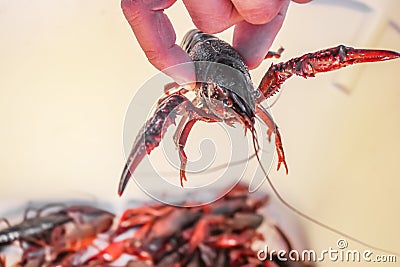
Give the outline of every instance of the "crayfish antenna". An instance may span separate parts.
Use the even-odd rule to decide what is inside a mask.
[[[331,232],[353,241],[359,244],[369,248],[375,250],[390,254],[393,254],[400,257],[400,253],[374,246],[343,232],[332,227],[318,220],[313,218],[305,213],[301,211],[291,204],[285,200],[277,189],[274,185],[269,177],[267,172],[262,164],[258,153],[259,149],[259,145],[257,140],[255,128],[251,129],[253,137],[253,146],[255,151],[255,155],[262,171],[265,176],[266,180],[268,183],[274,194],[281,203],[289,209],[304,219],[321,227],[326,229]]]

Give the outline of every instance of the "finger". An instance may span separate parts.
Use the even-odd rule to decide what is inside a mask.
[[[168,18],[162,11],[170,6],[177,0],[162,0],[156,1],[134,0],[122,0],[121,5],[123,12],[135,35],[141,47],[145,53],[149,61],[159,70],[164,71],[165,69],[178,64],[190,62],[185,67],[169,69],[166,70],[167,74],[172,76],[179,84],[188,81],[195,81],[195,76],[194,67],[189,56],[179,46],[175,44],[176,36],[171,23]]]
[[[297,3],[307,3],[313,1],[311,0],[291,0]]]
[[[271,21],[277,15],[281,8],[288,0],[231,0],[240,15],[246,21],[252,24],[265,24]]]
[[[265,57],[273,41],[281,27],[283,23],[289,3],[288,0],[282,7],[281,9],[273,20],[266,24],[261,25],[257,25],[251,24],[245,21],[240,23],[235,26],[233,41],[233,46],[241,55],[243,57],[246,64],[250,69],[257,67],[262,61]]]
[[[191,17],[193,22],[198,29],[204,32],[209,33],[217,33],[222,31],[228,28],[242,20],[242,19],[231,2],[230,0],[205,0],[201,1],[195,0],[183,0],[184,3]]]

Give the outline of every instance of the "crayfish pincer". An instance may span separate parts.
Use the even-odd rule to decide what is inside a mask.
[[[26,211],[23,221],[0,230],[0,252],[1,252],[17,242],[22,251],[19,265],[12,266],[73,266],[66,264],[66,260],[72,260],[73,252],[81,251],[91,246],[98,235],[107,232],[112,226],[114,219],[114,214],[104,210],[90,206],[85,205],[73,206],[58,205],[59,209],[55,211],[51,209],[54,205],[50,204],[42,208],[34,209],[35,215],[29,217]],[[64,263],[57,265],[49,265],[41,264],[42,261],[50,259],[54,260],[62,258]],[[0,254],[0,267],[5,266],[5,256]],[[3,219],[5,221],[9,224],[7,220]]]
[[[275,142],[278,159],[278,171],[282,163],[288,171],[280,134],[277,126],[268,112],[260,103],[278,92],[282,84],[289,78],[294,75],[306,78],[313,77],[318,73],[327,72],[358,63],[374,62],[395,59],[400,56],[398,52],[384,50],[358,49],[341,45],[311,53],[280,63],[271,65],[258,87],[254,86],[248,69],[239,53],[227,43],[212,35],[203,33],[197,30],[192,30],[187,33],[182,42],[182,46],[194,62],[209,63],[209,65],[195,64],[197,81],[194,91],[196,97],[192,101],[185,95],[189,91],[185,89],[167,91],[165,96],[159,102],[152,117],[147,121],[136,138],[121,177],[118,192],[120,196],[123,192],[129,179],[146,154],[150,154],[159,144],[169,126],[174,123],[177,114],[183,117],[178,125],[175,136],[181,162],[180,171],[181,186],[186,179],[185,170],[187,159],[184,149],[189,133],[196,122],[223,122],[231,126],[238,123],[251,132],[256,153],[258,148],[254,123],[257,116],[268,128],[268,139],[275,132]],[[242,74],[241,78],[235,79],[220,72],[218,66],[227,66]],[[279,53],[269,52],[266,58],[279,57]]]

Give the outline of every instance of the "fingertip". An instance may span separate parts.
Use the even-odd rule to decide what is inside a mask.
[[[250,59],[246,61],[248,62],[245,61],[246,64],[250,70],[255,69],[262,63],[263,59],[264,58],[258,58],[256,59],[252,59],[254,60]]]
[[[265,55],[272,43],[274,37],[268,31],[268,25],[253,25],[249,23],[244,21],[236,25],[234,31],[233,46],[239,53],[243,58],[245,63],[249,69],[253,69],[260,65],[265,56]]]
[[[301,4],[308,3],[312,1],[313,0],[291,0],[294,2]]]
[[[249,69],[253,69],[260,65],[264,59],[283,23],[289,3],[288,1],[286,4],[281,7],[281,9],[274,19],[268,23],[261,25],[255,25],[248,22],[244,21],[240,23],[235,26],[233,41],[233,47],[240,53]]]
[[[230,0],[205,0],[201,1],[195,0],[183,0],[184,5],[189,13],[194,24],[198,29],[204,32],[212,34],[218,33],[223,31],[242,20],[241,16],[238,13],[234,6]]]
[[[239,13],[244,20],[252,24],[257,25],[262,25],[267,23],[274,19],[285,3],[291,0],[279,0],[281,1],[273,0],[249,0],[245,1],[241,0],[232,0],[232,2]]]

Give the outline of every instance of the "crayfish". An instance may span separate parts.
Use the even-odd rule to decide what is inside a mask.
[[[196,96],[192,101],[184,95],[189,91],[184,88],[174,92],[167,91],[166,95],[159,103],[153,115],[145,124],[137,136],[121,177],[118,192],[120,196],[123,192],[129,179],[145,156],[158,146],[168,127],[174,123],[176,115],[181,115],[182,119],[178,126],[174,136],[179,152],[181,186],[186,179],[185,170],[187,158],[184,149],[189,133],[196,122],[223,122],[229,125],[237,123],[242,125],[252,133],[254,148],[257,156],[258,146],[254,124],[257,116],[268,128],[268,139],[275,132],[275,144],[278,157],[278,163],[277,170],[283,163],[288,173],[288,167],[286,162],[280,133],[276,124],[267,110],[260,104],[279,91],[282,84],[289,78],[294,75],[306,78],[313,77],[318,73],[333,71],[357,63],[374,62],[394,59],[400,57],[400,53],[392,51],[382,50],[358,49],[341,45],[301,56],[282,63],[272,64],[262,79],[260,84],[257,88],[252,83],[249,71],[242,58],[229,44],[212,35],[203,33],[197,30],[191,30],[185,36],[182,43],[183,48],[195,63],[206,63],[195,65],[197,81],[194,91]],[[233,69],[240,73],[242,77],[231,77],[220,71],[220,67],[215,67],[215,64]],[[280,53],[269,52],[265,58],[279,57]]]
[[[215,202],[203,206],[185,205],[190,207],[177,207],[159,203],[149,206],[143,206],[126,210],[121,217],[115,232],[117,236],[113,242],[97,254],[87,260],[86,264],[91,264],[103,266],[121,258],[123,254],[131,255],[140,260],[135,266],[160,267],[179,266],[251,266],[255,267],[270,266],[300,266],[311,266],[304,262],[284,262],[274,257],[264,262],[257,258],[257,252],[253,246],[258,242],[266,242],[270,236],[260,229],[263,225],[271,230],[270,234],[277,235],[279,243],[287,250],[292,250],[292,244],[281,229],[276,225],[270,224],[269,219],[258,212],[265,207],[269,200],[269,196],[264,194],[257,196],[249,193],[245,184],[238,184],[226,195]],[[130,236],[120,239],[118,235],[126,233],[131,229],[136,229]]]
[[[35,210],[35,215],[30,217],[26,211],[23,222],[11,226],[6,219],[2,219],[9,225],[7,228],[0,230],[0,267],[5,266],[5,257],[1,256],[1,252],[11,246],[14,242],[18,242],[22,251],[20,262],[13,266],[50,266],[43,263],[51,260],[56,266],[73,266],[69,263],[74,261],[75,252],[81,251],[92,245],[93,242],[99,234],[106,232],[111,228],[114,218],[113,214],[104,210],[89,206],[66,206],[56,211],[49,211],[54,205],[46,205],[45,207]]]
[[[238,184],[222,198],[208,205],[185,207],[177,207],[159,203],[139,205],[125,210],[117,221],[112,213],[89,206],[72,206],[46,214],[40,211],[34,217],[26,218],[23,222],[6,228],[0,231],[0,236],[4,242],[0,244],[0,267],[6,267],[6,249],[18,240],[21,246],[22,254],[18,261],[11,266],[18,267],[108,267],[140,267],[201,266],[205,267],[218,266],[250,266],[254,267],[277,266],[311,266],[306,262],[289,262],[280,260],[271,252],[266,260],[259,259],[257,249],[268,241],[269,246],[290,251],[293,247],[292,242],[279,227],[271,222],[264,212],[270,198],[265,194],[249,194],[246,184]]]

